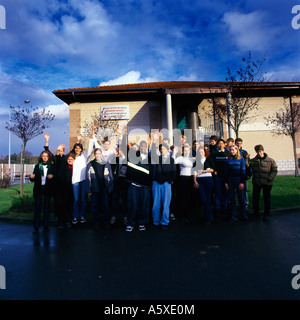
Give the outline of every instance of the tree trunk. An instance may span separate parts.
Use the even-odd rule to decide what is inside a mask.
[[[296,146],[295,135],[292,136],[293,146],[294,155],[295,169],[295,177],[298,177],[299,174],[298,170],[297,157]]]
[[[20,195],[24,195],[24,164],[25,150],[26,144],[24,144],[24,148],[22,144],[21,149],[21,161],[20,168],[21,166],[20,182]]]

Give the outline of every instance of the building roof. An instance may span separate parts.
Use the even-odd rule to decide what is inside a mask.
[[[149,94],[155,95],[164,93],[179,94],[195,94],[217,92],[225,92],[227,89],[228,82],[212,81],[164,81],[160,82],[152,82],[129,84],[112,85],[61,89],[52,91],[56,96],[68,104],[72,102],[79,102],[95,100],[99,99],[100,95],[102,100],[105,95],[107,100],[112,95],[133,96]],[[300,94],[300,82],[261,82],[259,83],[252,83],[251,87],[256,88],[281,89],[295,89],[297,94]]]

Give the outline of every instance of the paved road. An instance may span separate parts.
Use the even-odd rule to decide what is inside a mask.
[[[300,290],[292,289],[291,282],[294,276],[291,272],[293,265],[300,265],[300,212],[273,215],[268,223],[260,221],[242,222],[232,225],[221,219],[210,226],[201,225],[198,221],[187,223],[173,222],[168,231],[148,230],[141,232],[135,230],[127,234],[121,226],[116,226],[108,231],[102,229],[97,232],[87,226],[79,226],[67,231],[61,231],[51,226],[48,237],[41,232],[38,236],[33,236],[31,225],[5,222],[0,222],[0,265],[4,266],[6,271],[6,290],[0,290],[0,300],[60,299],[143,300],[153,300],[248,299],[282,299],[287,300],[300,298]]]

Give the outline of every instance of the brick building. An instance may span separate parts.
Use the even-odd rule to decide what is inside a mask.
[[[172,140],[173,129],[192,129],[193,138],[207,139],[210,135],[215,134],[226,139],[230,136],[235,137],[231,130],[221,121],[207,114],[211,107],[213,98],[223,99],[225,104],[228,99],[228,90],[225,82],[181,81],[168,81],[164,82],[158,82],[78,88],[54,90],[53,92],[57,97],[69,105],[70,109],[70,146],[72,146],[80,129],[85,122],[90,120],[93,115],[99,113],[104,109],[108,110],[123,109],[124,114],[117,120],[120,125],[125,122],[128,126],[129,141],[136,142],[142,139],[147,139],[147,134],[156,129],[160,130],[167,129]],[[261,97],[258,107],[258,111],[255,111],[255,120],[241,125],[239,136],[244,140],[243,147],[254,157],[254,145],[263,144],[267,153],[276,160],[281,174],[292,174],[295,168],[292,141],[288,136],[273,136],[270,127],[266,126],[265,117],[273,114],[285,105],[283,103],[300,102],[300,82],[277,82],[273,83],[259,83],[250,87],[254,95]],[[300,158],[300,133],[296,138],[297,157]]]

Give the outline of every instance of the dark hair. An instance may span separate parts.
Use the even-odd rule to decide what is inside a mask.
[[[46,153],[48,156],[48,161],[51,162],[52,162],[52,156],[50,152],[48,151],[42,151],[39,156],[38,160],[38,164],[39,163],[43,162],[42,158],[42,154]]]
[[[217,140],[217,145],[221,140],[225,145],[225,140],[220,138],[220,139]]]
[[[235,141],[235,143],[239,142],[243,142],[244,141],[240,138],[236,138]]]
[[[70,151],[74,153],[75,153],[75,149],[77,146],[81,148],[82,152],[83,151],[83,147],[81,143],[75,143],[72,150]]]
[[[102,150],[99,148],[95,148],[94,151],[94,156],[96,152],[99,151],[102,153]]]
[[[218,139],[216,135],[212,135],[211,137],[210,135],[210,140],[214,140],[217,141]]]
[[[257,144],[254,148],[257,153],[259,150],[263,150],[264,152],[264,148],[260,143],[258,146]]]
[[[70,157],[72,157],[75,161],[76,157],[75,153],[71,152],[69,152],[66,156],[65,160],[66,159],[68,159]]]

